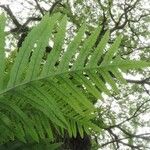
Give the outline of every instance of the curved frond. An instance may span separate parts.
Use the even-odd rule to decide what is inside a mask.
[[[126,84],[126,82],[122,75],[122,70],[147,67],[150,66],[149,62],[140,61],[124,60],[115,57],[121,41],[121,37],[119,36],[106,52],[106,47],[108,47],[109,33],[108,30],[96,48],[95,45],[98,36],[101,30],[100,26],[94,30],[88,38],[84,34],[86,29],[85,24],[81,26],[74,38],[67,46],[66,50],[63,49],[66,31],[67,21],[67,17],[59,14],[55,14],[50,17],[47,14],[42,20],[29,34],[25,40],[17,55],[14,63],[10,71],[8,83],[5,83],[6,87],[1,89],[0,94],[0,121],[0,142],[4,142],[6,138],[12,140],[16,138],[24,142],[28,140],[28,137],[35,141],[39,141],[39,139],[49,138],[52,142],[56,135],[63,134],[67,131],[70,136],[76,137],[78,131],[82,137],[85,131],[88,133],[92,130],[102,130],[91,121],[95,116],[95,108],[92,101],[90,100],[89,95],[93,96],[95,100],[102,99],[102,94],[103,92],[110,96],[112,91],[118,93],[119,91],[116,84],[116,79]],[[0,65],[2,66],[0,72],[2,75],[0,79],[0,85],[2,85],[4,81],[3,77],[5,68],[4,59],[5,61],[4,50],[4,18],[3,15],[0,19],[0,36],[1,34],[0,43]],[[54,44],[52,51],[48,55],[47,59],[42,64],[44,53],[44,48],[48,45],[49,39],[53,40]],[[107,84],[110,84],[112,90],[109,90]],[[29,58],[32,51],[32,55],[29,62]],[[5,128],[5,134],[2,132]]]

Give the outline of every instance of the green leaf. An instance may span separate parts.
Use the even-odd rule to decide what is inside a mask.
[[[32,30],[28,35],[23,43],[22,47],[20,49],[18,54],[16,58],[13,66],[11,70],[10,77],[8,84],[8,88],[10,88],[17,84],[21,82],[21,80],[22,76],[26,69],[28,63],[28,59],[31,54],[31,52],[35,45],[35,43],[37,44],[40,39],[44,29],[46,25],[48,25],[49,16],[46,15],[42,20],[40,24],[39,24],[34,28]],[[52,21],[54,19],[55,22],[55,16],[58,19],[58,18],[60,15],[61,14],[57,14],[55,15],[54,14],[53,19],[49,19]],[[36,65],[36,60],[32,60],[32,64]],[[38,47],[36,48],[41,50],[40,54],[41,53],[44,51]],[[35,55],[39,52],[37,52],[33,55]],[[32,68],[33,67],[30,67],[30,71]],[[30,76],[31,77],[32,73]],[[29,74],[28,77],[29,79]],[[32,72],[33,74],[33,71]]]
[[[97,38],[100,33],[101,29],[99,26],[96,30],[95,28],[95,30],[88,38],[88,40],[87,38],[83,45],[80,51],[76,61],[75,62],[72,68],[73,69],[78,69],[83,67],[86,60],[89,54],[89,53],[96,42]]]
[[[122,73],[123,69],[129,69],[149,67],[150,63],[142,61],[123,60],[113,57],[115,56],[122,38],[119,36],[112,45],[105,55],[104,53],[109,39],[109,31],[107,31],[100,42],[96,47],[95,43],[100,33],[101,27],[96,28],[90,36],[86,37],[85,32],[85,24],[79,29],[76,35],[68,45],[65,39],[67,20],[66,16],[63,17],[59,14],[55,14],[50,17],[48,15],[44,16],[40,23],[29,33],[19,51],[16,55],[14,62],[10,68],[11,71],[4,74],[5,67],[4,60],[5,62],[4,50],[4,24],[3,17],[0,21],[0,32],[2,35],[0,41],[0,45],[3,45],[2,47],[0,63],[2,66],[1,74],[3,76],[0,81],[0,85],[3,85],[4,79],[7,77],[9,81],[4,83],[7,86],[0,90],[0,113],[1,117],[0,134],[0,141],[1,143],[16,139],[23,141],[37,141],[48,138],[51,142],[55,140],[56,135],[63,136],[67,134],[71,137],[75,137],[79,134],[83,137],[85,133],[89,134],[92,132],[99,132],[102,130],[93,122],[97,114],[94,105],[98,100],[104,98],[100,95],[104,92],[110,96],[112,91],[119,92],[117,85],[118,80],[125,83]],[[46,58],[43,58],[44,50],[48,43],[50,37],[54,45],[51,51]],[[29,57],[33,51],[31,58],[29,63]],[[63,46],[67,47],[67,49],[63,50]],[[107,83],[111,86],[111,91],[108,86]],[[6,130],[5,134],[1,131]]]
[[[5,31],[4,33],[6,19],[3,13],[1,16],[0,14],[0,66],[1,64],[0,71],[0,90],[4,89],[3,88],[3,86],[4,82],[3,84],[4,80],[3,82],[5,70],[5,48],[4,50],[5,44]]]
[[[139,60],[141,61],[131,60],[114,60],[111,66],[110,64],[110,67],[112,67],[116,66],[121,69],[138,69],[143,68],[150,67],[150,62],[143,61]]]
[[[49,39],[50,37],[55,24],[59,17],[59,14],[52,16],[52,18],[48,17],[50,16],[45,16],[45,18],[43,20],[44,24],[43,22],[43,30],[41,30],[42,34],[41,32],[40,38],[37,42],[36,45],[37,43],[37,45],[33,52],[31,62],[30,61],[29,66],[27,71],[27,75],[25,79],[25,81],[29,81],[35,78],[39,75],[39,71],[42,58],[42,57],[44,54],[45,47],[48,45]]]
[[[118,50],[118,48],[121,42],[121,36],[122,35],[118,36],[113,44],[107,52],[103,59],[102,65],[107,63],[111,62],[113,57],[116,53]]]
[[[98,45],[95,50],[92,54],[87,66],[88,67],[90,67],[94,65],[98,64],[98,62],[101,58],[104,52],[104,50],[109,39],[109,33],[110,35],[109,31],[107,31]]]
[[[49,73],[53,73],[55,65],[58,60],[59,59],[62,48],[62,44],[63,46],[66,31],[67,17],[68,16],[64,16],[61,22],[60,23],[58,30],[58,32],[55,36],[54,42],[54,46],[51,53],[49,55],[45,65],[44,64],[43,70],[41,76],[45,76],[49,74]]]
[[[59,66],[58,67],[58,72],[62,72],[66,70],[68,70],[69,66],[70,60],[73,56],[77,50],[77,47],[78,49],[80,43],[81,43],[85,30],[85,24],[83,24],[80,28],[77,34],[71,43],[69,44],[67,49],[65,53],[64,51],[64,54],[61,59],[60,62]]]
[[[38,142],[39,140],[38,136],[37,135],[37,134],[34,129],[30,119],[28,117],[18,106],[11,104],[8,103],[8,101],[0,101],[0,107],[3,108],[4,108],[9,111],[15,114],[20,118],[23,123],[24,121],[24,126],[27,127],[28,131],[28,132],[33,139]]]

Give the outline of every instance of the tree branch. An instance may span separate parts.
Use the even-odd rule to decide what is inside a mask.
[[[51,14],[56,6],[61,3],[62,0],[57,0],[51,7],[49,11],[49,14]]]
[[[44,16],[44,12],[40,5],[39,6],[38,0],[34,0],[37,6],[37,7],[42,15]]]
[[[18,29],[19,27],[20,29],[21,25],[17,19],[12,12],[8,5],[0,5],[0,7],[4,9],[12,20],[14,24],[15,24]]]
[[[124,8],[124,13],[121,14],[117,22],[115,20],[114,23],[115,21],[115,26],[111,29],[110,30],[111,33],[118,29],[123,29],[127,23],[128,21],[128,13],[135,8],[135,7],[140,0],[136,0],[134,4],[132,5],[128,5],[128,7]],[[120,24],[123,17],[125,17],[125,19],[123,23],[121,24]]]
[[[130,83],[143,84],[141,85],[146,84],[150,85],[150,77],[147,78],[143,80],[135,80],[127,79],[125,80]]]

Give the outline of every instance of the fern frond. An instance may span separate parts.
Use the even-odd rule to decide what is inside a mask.
[[[3,89],[3,81],[4,83],[3,79],[4,81],[5,66],[5,49],[4,51],[5,43],[5,32],[4,34],[5,22],[6,20],[3,14],[2,16],[1,14],[0,19],[0,66],[1,64],[0,71],[0,90]]]
[[[16,138],[24,142],[30,138],[35,141],[39,141],[39,139],[43,139],[48,137],[51,141],[55,138],[55,133],[63,135],[66,130],[70,136],[76,137],[78,131],[82,137],[84,132],[88,133],[92,130],[102,130],[91,121],[95,116],[95,112],[96,110],[89,97],[89,94],[93,96],[96,100],[102,98],[101,93],[104,92],[111,96],[111,92],[105,83],[108,83],[117,94],[119,91],[116,84],[116,79],[124,83],[126,82],[122,75],[121,71],[125,69],[141,68],[150,66],[149,62],[118,59],[114,58],[121,42],[121,37],[119,36],[112,45],[109,50],[105,53],[105,48],[109,39],[109,32],[108,30],[96,48],[95,43],[99,34],[101,29],[98,27],[90,36],[85,39],[83,38],[86,29],[85,24],[83,24],[72,41],[68,45],[67,49],[63,51],[63,46],[65,38],[67,19],[66,15],[63,17],[59,14],[55,14],[50,17],[47,14],[42,20],[29,34],[25,40],[17,55],[14,63],[10,71],[8,83],[5,83],[6,87],[0,91],[0,108],[1,112],[0,114],[1,118],[0,125],[0,138],[1,136],[0,142],[4,142],[8,137],[11,141]],[[5,64],[4,63],[5,58],[4,53],[4,18],[3,15],[0,19],[1,23],[0,32],[1,36],[0,43],[1,47],[0,56],[0,65],[2,66],[0,73],[4,75]],[[41,64],[44,54],[44,49],[47,45],[54,29],[58,32],[54,36],[54,47],[43,64]],[[30,63],[28,59],[32,50],[33,52]],[[4,80],[2,76],[0,84],[3,84]],[[6,130],[5,134],[1,131]]]

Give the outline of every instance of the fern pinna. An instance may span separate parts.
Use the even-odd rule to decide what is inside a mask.
[[[117,93],[119,92],[115,81],[116,79],[126,84],[126,82],[122,75],[123,70],[141,68],[150,66],[150,63],[142,61],[124,60],[119,57],[114,57],[116,54],[121,41],[121,36],[118,36],[112,45],[108,49],[109,31],[107,31],[97,46],[95,48],[95,43],[100,32],[100,27],[96,28],[91,34],[91,35],[85,38],[85,32],[86,28],[85,23],[81,26],[74,38],[67,46],[65,50],[63,48],[66,34],[67,16],[62,16],[59,12],[50,16],[49,15],[45,15],[40,23],[35,27],[31,31],[26,38],[17,54],[13,64],[9,70],[6,69],[6,60],[4,47],[5,45],[5,34],[4,30],[6,18],[1,14],[0,21],[0,99],[0,143],[5,143],[11,140],[17,139],[24,142],[28,142],[28,140],[38,141],[41,139],[50,139],[50,141],[55,141],[55,134],[62,135],[67,131],[67,134],[71,137],[76,137],[78,132],[82,138],[85,131],[87,135],[92,131],[99,131],[102,129],[91,121],[96,117],[96,110],[89,96],[90,95],[98,100],[102,98],[101,94],[104,92],[105,94],[110,95],[112,90]],[[53,40],[54,44],[52,51],[48,55],[43,63],[44,49],[48,44],[49,39]],[[106,84],[106,83],[111,86],[111,91]],[[33,52],[31,58],[29,59],[31,52]]]

